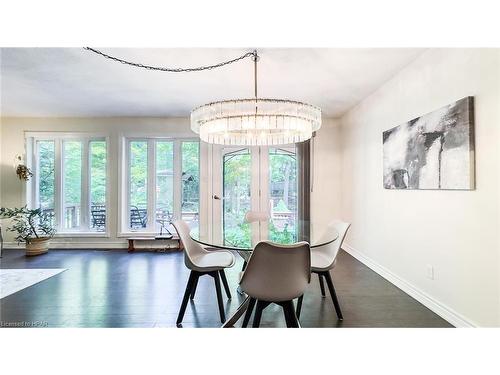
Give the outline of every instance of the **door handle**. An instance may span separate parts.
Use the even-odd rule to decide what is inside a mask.
[[[214,194],[213,197],[213,199],[217,200],[221,200],[221,199],[218,195]]]

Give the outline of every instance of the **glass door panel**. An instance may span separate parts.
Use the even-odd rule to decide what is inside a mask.
[[[268,194],[270,213],[270,218],[268,226],[268,238],[272,241],[278,241],[282,243],[293,243],[297,241],[297,232],[298,228],[297,217],[297,192],[298,188],[297,169],[297,162],[295,148],[291,147],[289,148],[269,148],[268,160],[269,166],[269,177]]]
[[[223,235],[224,243],[235,246],[250,246],[252,241],[251,228],[250,224],[245,222],[245,214],[251,210],[251,192],[252,158],[250,149],[246,148],[223,154],[222,169],[223,167],[223,194],[222,205]]]

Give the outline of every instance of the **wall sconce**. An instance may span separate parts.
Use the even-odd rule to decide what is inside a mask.
[[[20,180],[28,181],[33,175],[33,174],[29,168],[24,164],[22,155],[19,154],[15,156],[15,161],[14,166],[16,173],[16,174]]]

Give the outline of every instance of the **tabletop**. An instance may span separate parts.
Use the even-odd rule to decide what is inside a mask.
[[[206,235],[200,235],[198,228],[193,228],[190,233],[191,238],[195,241],[205,246],[222,249],[241,251],[253,251],[254,247],[247,241],[242,241],[238,243],[232,243],[229,241],[222,238],[218,239],[211,239]],[[287,236],[275,236],[272,238],[264,239],[266,240],[283,245],[287,245],[302,241],[310,242],[310,248],[324,246],[333,242],[338,238],[338,233],[334,232],[335,233],[325,234],[317,239],[309,240],[308,236],[295,235]]]

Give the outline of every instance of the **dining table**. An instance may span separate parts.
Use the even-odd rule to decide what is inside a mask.
[[[195,241],[205,247],[233,251],[239,254],[243,259],[246,265],[249,260],[256,244],[252,244],[248,239],[238,242],[230,242],[222,236],[210,236],[199,231],[199,228],[193,228],[190,232],[190,237]],[[323,234],[317,238],[313,236],[312,240],[310,235],[312,227],[311,223],[306,223],[309,229],[307,234],[302,234],[282,235],[273,236],[271,239],[261,239],[282,245],[290,245],[299,242],[304,241],[309,243],[311,249],[322,247],[334,242],[339,236],[337,232]],[[240,319],[247,309],[251,298],[247,296],[235,312],[226,321],[221,328],[226,328],[233,327],[236,322]],[[244,294],[244,291],[239,290],[240,293]]]

